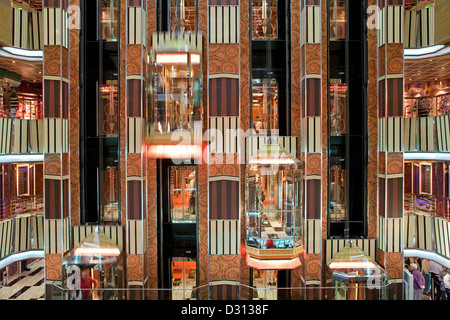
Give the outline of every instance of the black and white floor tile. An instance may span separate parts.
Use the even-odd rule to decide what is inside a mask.
[[[34,261],[27,266],[30,270],[15,275],[9,279],[7,285],[0,285],[0,300],[44,300],[45,291],[44,280],[44,262],[42,258]]]

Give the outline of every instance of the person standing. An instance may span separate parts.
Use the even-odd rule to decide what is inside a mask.
[[[425,287],[425,280],[422,274],[417,268],[417,264],[413,263],[411,264],[410,265],[410,272],[412,273],[414,281],[413,286],[414,291],[413,292],[413,299],[416,300],[421,300],[422,298],[422,294],[423,290]]]
[[[15,117],[16,108],[18,107],[18,97],[17,93],[13,88],[12,90],[11,86],[9,82],[4,82],[3,85],[4,90],[3,93],[3,102],[6,108],[6,111],[7,117],[11,117],[9,118]]]
[[[422,262],[422,273],[425,279],[425,285],[424,294],[430,295],[431,285],[431,274],[429,268],[429,264],[427,259],[423,259]]]
[[[440,300],[441,294],[440,286],[441,280],[440,282],[439,276],[442,272],[443,270],[442,266],[432,260],[429,260],[428,264],[431,275],[432,288],[434,288],[434,292],[435,300]]]
[[[450,269],[447,269],[446,275],[445,275],[443,279],[445,291],[446,292],[447,300],[450,300]]]

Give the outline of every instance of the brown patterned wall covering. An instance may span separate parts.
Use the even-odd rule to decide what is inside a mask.
[[[210,281],[223,280],[239,281],[239,255],[209,255],[209,275]]]
[[[376,238],[377,230],[377,172],[378,150],[378,134],[377,89],[377,68],[378,64],[377,55],[377,29],[367,30],[368,42],[368,86],[367,90],[368,98],[368,150],[367,190],[368,198],[368,238],[372,239]],[[369,0],[367,5],[376,5],[376,0]]]
[[[299,157],[301,152],[301,90],[300,86],[301,80],[301,65],[300,34],[300,0],[291,1],[291,56],[291,131],[291,136],[298,136],[297,143],[297,157]]]
[[[239,112],[240,120],[240,127],[244,132],[247,131],[250,125],[250,65],[250,33],[247,26],[250,26],[249,19],[250,11],[249,2],[243,0],[240,4],[240,36],[239,53],[240,59],[239,64],[240,70],[240,108]],[[241,228],[241,246],[245,247],[245,188],[241,188],[240,214]],[[244,252],[241,252],[240,265],[240,283],[244,285],[249,285],[249,268],[248,268]],[[245,187],[245,175],[241,173],[240,178],[240,185]],[[240,172],[245,173],[245,165],[240,165]]]
[[[241,54],[241,60],[240,57],[239,50],[241,44],[241,51],[242,49],[242,39],[240,44],[209,44],[208,51],[209,49],[209,54],[208,69],[210,74],[219,73],[239,73],[239,68],[240,64],[244,58]],[[241,95],[242,93],[242,82],[241,84]]]
[[[147,163],[147,192],[148,228],[148,261],[149,277],[148,288],[158,288],[158,278],[157,251],[157,207],[156,203],[157,187],[157,179],[156,160],[154,159],[148,158]]]

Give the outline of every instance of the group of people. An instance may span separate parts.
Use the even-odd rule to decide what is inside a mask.
[[[413,295],[414,300],[422,300],[422,294],[431,295],[433,289],[434,291],[434,300],[450,300],[450,269],[442,267],[441,265],[431,260],[412,258],[408,258],[405,262],[405,267],[412,275],[414,280],[413,285],[414,292]]]

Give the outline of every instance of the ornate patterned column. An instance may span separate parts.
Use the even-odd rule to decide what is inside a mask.
[[[46,299],[52,299],[51,283],[59,284],[62,279],[62,257],[70,248],[70,203],[69,197],[70,193],[69,170],[69,74],[70,67],[69,50],[69,30],[67,24],[68,13],[67,15],[68,0],[47,0],[43,2],[44,20],[44,68],[43,72],[44,118],[44,186],[45,208],[45,265]]]
[[[403,51],[403,24],[404,4],[403,0],[379,0],[380,14],[381,19],[378,34],[378,105],[379,114],[378,127],[379,134],[378,149],[378,184],[379,188],[378,201],[379,208],[378,217],[378,261],[387,271],[392,288],[390,299],[402,299],[403,259],[403,132],[403,74],[404,70]]]
[[[157,244],[157,180],[156,159],[147,157],[147,216],[148,214],[147,223],[147,249],[148,279],[146,288],[154,289],[158,288],[158,270],[157,257],[158,257]],[[147,0],[147,35],[153,34],[156,30],[157,17],[156,10],[156,0]],[[146,299],[158,299],[158,293],[150,290],[147,293]],[[151,37],[147,37],[147,52],[149,53],[151,49],[150,47]]]
[[[126,216],[126,230],[127,274],[128,288],[132,289],[129,294],[129,299],[143,299],[144,295],[138,289],[147,287],[148,277],[148,255],[147,234],[148,230],[147,209],[147,156],[144,141],[144,128],[146,101],[146,68],[148,39],[147,34],[147,2],[140,0],[127,0],[126,5],[126,20],[121,22],[121,27],[125,25],[127,31],[125,37],[121,37],[121,60],[126,62],[120,65],[121,70],[125,69],[125,82],[120,81],[121,93],[125,95],[125,112],[119,115],[126,120],[125,126],[120,126],[121,144],[125,137],[125,156],[121,158],[121,177],[125,176],[126,184],[121,186],[122,194],[126,193],[126,208],[122,203],[122,216]]]
[[[301,119],[302,115],[301,110],[301,72],[302,70],[301,65],[300,30],[300,18],[301,14],[300,7],[300,0],[293,0],[291,3],[290,13],[291,19],[291,36],[290,40],[291,44],[291,64],[290,62],[291,70],[291,136],[296,136],[297,138],[296,157],[300,159],[302,154],[301,137]],[[291,287],[299,287],[304,285],[305,273],[305,260],[303,255],[299,256],[303,265],[299,268],[292,270],[291,277]],[[300,292],[293,292],[292,299],[298,299]]]
[[[209,251],[208,249],[209,271],[208,277],[209,282],[224,280],[231,281],[239,281],[240,267],[240,250],[241,246],[240,231],[240,204],[239,200],[240,190],[240,167],[238,161],[238,149],[237,139],[228,139],[226,129],[239,129],[239,48],[240,12],[239,1],[209,1],[208,11],[209,15],[208,46],[209,57],[208,70],[209,87],[208,94],[208,127],[212,130],[217,130],[211,140],[216,139],[216,143],[211,144],[209,150],[209,172],[208,179],[209,195],[208,232]],[[221,299],[232,298],[225,295]]]
[[[306,222],[305,245],[306,253],[305,262],[306,272],[305,279],[307,288],[321,285],[322,230],[322,218],[322,214],[327,215],[322,206],[327,203],[323,198],[327,193],[322,194],[324,186],[321,181],[326,181],[326,163],[327,158],[326,111],[326,72],[326,49],[324,44],[326,40],[326,2],[317,0],[300,0],[300,41],[301,81],[300,86],[301,98],[301,111],[302,151],[301,158],[305,166],[304,203]],[[307,290],[306,300],[320,299],[320,294],[313,290]],[[322,58],[325,52],[325,59]]]

